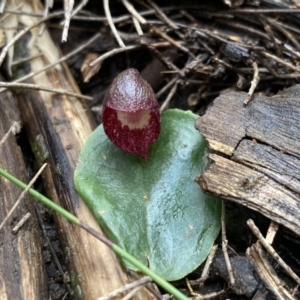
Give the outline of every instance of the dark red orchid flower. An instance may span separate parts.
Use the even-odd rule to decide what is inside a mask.
[[[113,143],[126,152],[137,154],[146,158],[148,149],[158,138],[160,131],[160,118],[159,105],[155,97],[153,90],[149,84],[144,80],[136,69],[127,69],[121,73],[115,78],[104,97],[103,104],[102,120],[105,133]]]

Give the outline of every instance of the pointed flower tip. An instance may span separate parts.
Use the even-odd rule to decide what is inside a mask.
[[[104,130],[109,139],[117,146],[126,152],[137,154],[147,159],[147,153],[148,149],[158,138],[160,131],[160,117],[159,106],[152,88],[140,75],[136,69],[128,69],[119,74],[114,80],[108,90],[104,98],[103,103],[102,119]]]

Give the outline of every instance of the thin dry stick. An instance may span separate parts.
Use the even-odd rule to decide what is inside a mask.
[[[277,299],[281,300],[285,300],[289,299],[291,300],[295,300],[290,293],[286,290],[282,281],[275,272],[274,268],[269,262],[269,261],[265,255],[265,251],[263,249],[262,245],[258,241],[247,249],[246,252],[247,256],[250,258],[255,267],[256,271],[258,275],[270,290],[272,290]]]
[[[124,5],[131,15],[133,16],[143,25],[147,24],[147,23],[146,19],[139,14],[135,9],[133,5],[126,0],[122,0],[123,5]]]
[[[163,21],[173,29],[176,30],[180,29],[174,24],[174,22],[170,19],[169,19],[165,13],[151,0],[147,0],[147,1],[152,7],[160,18]]]
[[[266,235],[266,242],[271,245],[273,242],[279,228],[279,224],[277,222],[273,221],[271,221]]]
[[[176,76],[174,77],[160,90],[155,94],[156,98],[158,98],[168,89],[179,79],[179,76]]]
[[[185,277],[185,280],[187,287],[188,290],[190,295],[195,296],[196,294],[191,286],[191,285],[187,277]]]
[[[180,75],[182,77],[184,77],[185,76],[184,71],[180,70],[170,59],[164,57],[161,52],[156,49],[156,48],[151,45],[147,45],[146,43],[146,45],[148,48],[150,50],[155,54],[160,61],[166,65],[169,69],[174,71]]]
[[[252,98],[253,95],[256,87],[258,84],[260,79],[259,74],[259,70],[256,62],[253,62],[252,64],[254,71],[253,80],[251,81],[251,85],[248,93],[246,98],[243,103],[245,105],[247,105]]]
[[[300,9],[290,8],[236,8],[238,9],[230,10],[226,10],[222,11],[223,16],[224,15],[228,13],[229,14],[264,14],[268,13],[287,14],[298,14],[300,13]]]
[[[0,12],[1,14],[5,11],[4,10],[6,4],[6,0],[2,0],[0,4]]]
[[[16,8],[14,9],[5,9],[4,13],[7,15],[8,14],[13,14],[25,16],[37,17],[38,18],[43,17],[43,13],[39,12],[32,12],[19,10]],[[22,5],[18,5],[19,8]],[[65,12],[61,11],[62,14]],[[2,20],[1,18],[0,20]]]
[[[272,59],[278,63],[296,72],[300,73],[300,69],[278,57],[267,52],[263,51],[260,52],[260,53],[267,57]]]
[[[62,42],[66,42],[68,37],[68,33],[71,17],[74,4],[74,0],[64,0],[65,12],[65,21],[63,29],[62,38]]]
[[[225,293],[226,291],[226,289],[223,289],[217,292],[214,292],[202,295],[198,293],[194,293],[195,295],[196,296],[191,299],[195,300],[201,300],[210,299],[214,299],[219,298],[217,297]]]
[[[160,114],[161,113],[166,109],[175,93],[177,89],[178,85],[178,81],[177,80],[169,93],[167,97],[161,106],[160,110]]]
[[[113,56],[117,54],[125,51],[137,49],[138,48],[142,46],[140,45],[133,45],[131,46],[127,46],[123,48],[116,48],[109,51],[100,56],[95,60],[90,63],[91,68],[97,64],[101,63],[107,58]]]
[[[9,88],[22,88],[38,90],[56,93],[74,97],[86,100],[93,100],[93,98],[88,96],[85,96],[80,94],[67,91],[68,90],[52,88],[38,85],[37,84],[23,83],[19,83],[11,82],[13,83],[0,82],[0,87]]]
[[[300,49],[300,45],[294,36],[289,31],[285,29],[274,21],[274,20],[270,18],[266,18],[268,22],[272,24],[275,28],[281,32],[295,45],[297,49]]]
[[[144,35],[143,30],[141,26],[141,24],[145,24],[147,22],[135,9],[131,3],[130,3],[126,0],[122,0],[123,5],[124,5],[131,14],[132,16],[132,21],[136,31],[139,36],[140,36]]]
[[[145,285],[145,288],[149,290],[157,299],[158,300],[163,300],[163,297],[161,293],[156,289],[154,285],[150,283],[151,284]],[[128,273],[133,277],[140,280],[141,276],[139,276],[136,272],[128,270]]]
[[[182,10],[181,8],[180,13],[188,19],[194,24],[192,25],[197,25],[195,26],[201,27],[201,23],[193,16],[187,11],[183,9]]]
[[[148,23],[146,19],[141,16],[135,9],[132,4],[131,4],[126,0],[122,0],[122,2],[129,12],[143,25],[148,25],[153,32],[160,36],[167,41],[172,45],[177,48],[186,53],[194,58],[196,58],[194,56],[188,49],[181,45],[176,41],[172,38],[154,26]]]
[[[79,47],[75,49],[75,50],[64,56],[60,59],[51,64],[48,65],[38,71],[24,76],[10,83],[16,83],[24,81],[33,77],[43,72],[44,72],[60,63],[65,61],[76,54],[81,51],[97,39],[101,36],[101,33],[97,33],[85,43],[83,44]],[[0,88],[0,93],[8,89],[6,88],[2,88],[1,90]]]
[[[231,70],[236,71],[234,72],[239,73],[239,70],[237,69],[231,64],[217,57],[212,57],[212,59],[213,61],[222,65]]]
[[[124,48],[125,46],[125,45],[122,40],[113,22],[109,7],[109,0],[103,0],[104,9],[106,17],[112,32],[116,39],[120,47]]]
[[[115,297],[120,294],[125,292],[130,289],[143,285],[147,284],[153,280],[150,277],[146,276],[135,281],[125,285],[122,287],[104,296],[98,298],[98,300],[108,300],[111,298]]]
[[[122,298],[122,300],[129,300],[139,291],[143,288],[143,286],[139,286],[134,288],[127,294],[127,295]]]
[[[49,1],[51,0],[45,0],[44,9],[43,17],[47,17],[49,12]],[[42,23],[39,30],[39,35],[40,37],[43,33],[45,28],[45,23]]]
[[[276,51],[277,56],[281,56],[282,52],[282,48],[281,50],[276,39],[270,27],[265,21],[264,19],[260,20],[263,22],[264,28],[273,44]]]
[[[254,57],[259,61],[259,63],[266,68],[264,69],[267,70],[276,78],[278,75],[276,71],[270,66],[268,61],[264,59],[261,59],[257,56]],[[262,70],[262,68],[259,68],[259,70]],[[260,79],[261,81],[261,76]]]
[[[144,34],[141,26],[138,20],[133,16],[132,15],[132,20],[138,35],[140,36],[144,36],[142,35]]]
[[[77,6],[73,11],[71,15],[71,19],[87,4],[89,0],[83,0],[82,2],[77,5]],[[60,24],[60,25],[64,25],[65,23],[65,21],[62,21]]]
[[[42,54],[35,54],[37,55],[33,55],[22,59],[16,60],[11,63],[11,66],[16,66],[29,61],[33,60],[42,56],[44,55]]]
[[[247,224],[251,229],[253,233],[258,239],[259,241],[264,247],[267,251],[277,262],[286,272],[291,277],[295,280],[298,285],[300,285],[300,279],[293,271],[282,259],[276,252],[274,248],[266,242],[265,238],[263,236],[260,232],[258,228],[252,219],[247,220]]]
[[[15,121],[8,131],[1,140],[0,143],[0,149],[4,143],[5,143],[9,136],[12,131],[13,133],[14,134],[19,133],[21,128],[21,127],[20,123]]]
[[[209,270],[211,264],[215,255],[216,251],[218,247],[218,245],[214,245],[211,250],[206,260],[206,261],[205,265],[201,274],[201,277],[195,281],[199,282],[199,286],[202,286],[205,280],[208,278]]]
[[[90,63],[91,68],[92,67],[103,62],[103,61],[109,57],[110,57],[125,51],[134,50],[139,48],[143,46],[144,45],[129,45],[131,46],[127,46],[124,48],[116,48],[109,51],[100,56],[96,59]],[[149,46],[151,46],[155,48],[162,47],[166,47],[170,45],[171,44],[167,43],[163,42],[164,43],[154,43]],[[1,93],[1,89],[0,91]]]
[[[2,49],[0,56],[0,66],[1,66],[6,55],[10,47],[15,44],[15,42],[19,39],[29,31],[33,28],[39,25],[49,19],[59,16],[63,14],[62,12],[57,12],[41,19],[32,25],[25,28],[14,36],[14,38],[5,45]]]
[[[295,32],[293,33],[299,34],[300,32],[299,28],[294,25],[290,24],[287,24],[285,20],[280,21],[280,20],[275,19],[271,19],[279,25],[283,27],[288,29],[289,30]]]
[[[16,208],[20,203],[23,198],[27,192],[31,187],[34,183],[38,177],[47,165],[47,163],[45,163],[39,170],[33,178],[26,187],[26,189],[24,189],[19,197],[9,212],[4,219],[0,225],[0,230],[1,230],[3,226],[4,226],[6,222],[10,217]]]
[[[170,43],[172,45],[177,48],[186,53],[190,56],[195,59],[195,57],[187,48],[183,46],[165,33],[160,30],[154,26],[150,25],[152,31],[154,32]]]
[[[141,28],[140,24],[145,24],[146,22],[146,21],[135,9],[132,4],[131,4],[126,0],[122,0],[123,5],[127,8],[127,10],[131,13],[134,25],[139,36],[142,36],[143,34],[142,28]]]
[[[225,214],[225,205],[223,200],[222,203],[222,216],[221,220],[222,226],[222,249],[229,277],[230,282],[231,286],[235,284],[235,280],[233,274],[233,272],[229,257],[227,250],[227,244],[228,242],[226,237],[226,233]]]
[[[29,213],[30,212],[26,213],[16,225],[12,230],[12,233],[15,234],[17,233],[20,228],[24,225],[26,221],[30,218],[31,214]]]
[[[292,293],[293,298],[298,291],[299,287],[298,285],[297,285],[293,288]],[[295,299],[295,298],[294,297],[294,299]]]

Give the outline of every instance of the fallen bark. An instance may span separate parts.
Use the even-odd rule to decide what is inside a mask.
[[[38,224],[34,209],[34,200],[29,195],[25,195],[11,216],[0,230],[0,299],[49,299],[48,288],[42,256],[42,246],[39,234]],[[0,166],[14,175],[24,182],[28,182],[25,165],[21,151],[17,143],[12,131],[6,140],[0,147]],[[10,92],[0,93],[0,137],[3,138],[15,122],[21,122],[16,100]],[[0,225],[2,223],[21,193],[20,189],[2,177],[0,177]],[[14,234],[12,230],[15,226],[28,212],[31,215],[24,225]]]
[[[300,115],[299,94],[300,86],[296,85],[273,97],[255,97],[247,107],[243,106],[244,93],[231,92],[222,95],[216,99],[205,115],[197,120],[195,125],[208,141],[209,145],[217,154],[211,154],[212,166],[196,179],[205,191],[238,203],[260,212],[269,218],[288,228],[300,236],[300,204],[299,206],[300,182],[299,172],[300,166],[300,125],[299,121]]]

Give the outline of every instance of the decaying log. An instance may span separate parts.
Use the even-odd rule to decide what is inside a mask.
[[[74,190],[73,175],[80,151],[86,139],[95,127],[86,104],[74,97],[41,91],[26,90],[18,94],[18,101],[21,113],[30,143],[39,163],[46,162],[50,165],[43,174],[47,195],[54,201],[75,215],[83,222],[88,224],[99,232],[103,232],[85,204]],[[96,299],[122,286],[128,282],[128,277],[112,250],[101,242],[81,229],[71,224],[61,216],[54,214],[69,269],[69,273],[76,299]],[[38,71],[47,65],[56,61],[60,58],[59,51],[51,39],[48,32],[44,30],[43,35],[39,37],[39,27],[35,27],[26,37],[19,40],[15,47],[15,60],[27,57],[37,57],[23,66],[19,66],[12,73],[18,75]],[[65,64],[61,64],[32,78],[32,83],[79,93],[78,88]],[[31,1],[22,1],[22,7],[23,11],[43,12],[42,7],[36,3],[31,5]],[[35,22],[28,16],[16,16],[15,23],[27,26]],[[151,299],[154,297],[144,288],[136,295],[134,299]]]
[[[4,227],[0,231],[0,299],[48,299],[48,289],[42,257],[42,245],[40,239],[37,220],[35,214],[32,197],[26,195],[14,211],[10,218],[6,220]],[[28,182],[24,161],[21,151],[12,132],[0,148],[0,166],[14,175],[24,182]],[[0,94],[0,141],[15,122],[20,122],[20,116],[17,106],[17,102],[10,92]],[[21,193],[20,189],[2,177],[0,177],[0,224],[2,223]],[[28,212],[32,215],[21,228],[14,235],[12,229]]]
[[[271,219],[288,228],[300,236],[300,177],[299,173],[300,167],[300,105],[299,99],[300,91],[300,85],[296,85],[272,97],[256,96],[248,106],[243,106],[244,93],[230,92],[218,97],[204,115],[197,120],[195,125],[207,140],[211,149],[223,155],[211,154],[212,164],[204,173],[197,178],[198,182],[205,191],[220,196],[225,199],[231,200],[258,211]]]

